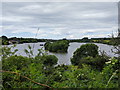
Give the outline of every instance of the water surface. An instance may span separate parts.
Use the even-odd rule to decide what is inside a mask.
[[[74,51],[77,51],[75,50],[81,46],[82,45],[87,43],[80,43],[74,42],[69,44],[70,45],[68,49],[68,53],[56,53],[46,52],[50,55],[55,55],[58,59],[58,64],[62,64],[69,65],[71,64],[70,59],[73,55]],[[44,46],[40,46],[40,44],[45,44],[45,42],[41,42],[37,43],[31,43],[17,44],[17,46],[13,49],[11,50],[18,49],[18,52],[16,54],[18,55],[27,56],[24,51],[24,49],[28,49],[28,45],[30,45],[31,46],[33,50],[34,56],[36,56],[38,52],[37,50],[41,48],[45,49],[44,48]],[[95,44],[99,47],[99,55],[101,51],[102,52],[104,51],[107,53],[105,54],[111,57],[117,56],[110,50],[115,48],[112,47],[114,46],[104,44],[94,43]],[[10,46],[12,45],[7,45]],[[34,46],[34,50],[33,48]]]

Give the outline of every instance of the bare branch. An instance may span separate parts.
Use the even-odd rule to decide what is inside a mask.
[[[25,78],[30,81],[34,83],[45,87],[51,88],[53,88],[47,85],[36,82],[29,78],[20,74],[15,72],[9,71],[0,70],[0,72],[4,72],[8,73],[15,74],[24,78]]]

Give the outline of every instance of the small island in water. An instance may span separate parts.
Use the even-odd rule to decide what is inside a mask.
[[[55,52],[66,53],[68,49],[69,45],[69,41],[65,40],[60,40],[62,41],[50,42],[46,42],[44,46],[45,48],[45,50],[47,50],[51,52]]]

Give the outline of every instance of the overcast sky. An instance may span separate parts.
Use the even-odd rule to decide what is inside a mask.
[[[1,29],[3,25],[2,35],[6,35],[8,37],[32,37],[30,38],[34,38],[38,28],[39,27],[37,38],[57,39],[66,38],[68,39],[88,37],[90,38],[97,37],[110,37],[107,35],[111,35],[113,33],[111,32],[116,32],[118,28],[118,9],[117,2],[71,2],[60,2],[62,3],[56,2],[30,2],[5,2],[3,3],[2,4],[2,26],[0,26]]]

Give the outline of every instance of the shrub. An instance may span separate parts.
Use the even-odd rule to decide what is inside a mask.
[[[71,62],[73,65],[77,65],[81,62],[80,61],[82,58],[90,56],[91,57],[96,57],[97,54],[98,56],[98,46],[94,44],[85,44],[83,45],[75,51],[72,59],[71,58]]]
[[[43,55],[45,56],[41,56],[43,57],[41,58],[43,62],[44,65],[47,66],[52,66],[57,64],[58,58],[54,55]]]
[[[107,63],[108,59],[109,58],[105,58],[99,55],[98,55],[95,57],[94,58],[89,56],[81,59],[79,62],[79,65],[81,68],[82,64],[92,65],[90,66],[95,69],[102,70],[105,64],[106,61]]]
[[[16,56],[11,56],[6,59],[3,59],[2,62],[3,66],[2,69],[5,70],[16,70],[14,69],[20,70],[24,67],[29,67],[27,66],[31,63],[32,59],[30,58],[25,57],[21,56],[18,56],[14,55]]]

